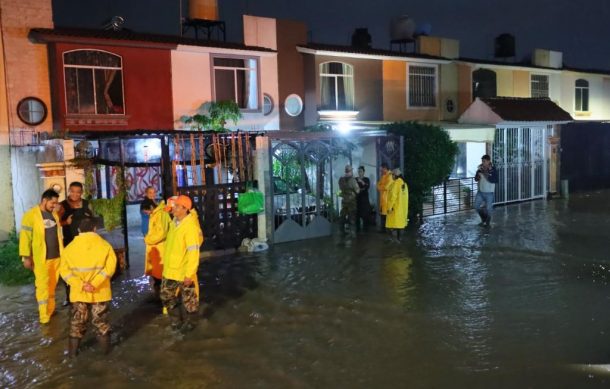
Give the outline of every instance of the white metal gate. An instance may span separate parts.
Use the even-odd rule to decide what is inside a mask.
[[[500,127],[496,128],[492,159],[499,175],[499,179],[495,193],[495,203],[499,204],[540,198],[544,198],[547,192],[547,163],[546,140],[546,126],[538,126],[518,127]]]

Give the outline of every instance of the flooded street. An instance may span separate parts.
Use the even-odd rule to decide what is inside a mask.
[[[159,306],[151,297],[142,269],[141,238],[134,236],[130,271],[113,282],[113,351],[102,357],[90,328],[79,356],[74,362],[66,359],[68,311],[61,308],[48,327],[38,325],[33,286],[0,289],[0,387],[97,387],[262,388],[526,388],[608,387],[610,380],[610,344],[610,191],[571,196],[570,200],[538,201],[496,208],[492,228],[480,228],[474,211],[429,219],[420,230],[410,230],[401,244],[387,242],[384,235],[373,232],[361,234],[352,243],[343,243],[341,236],[277,245],[267,252],[211,259],[200,266],[203,300],[201,318],[195,330],[184,335],[173,333]]]

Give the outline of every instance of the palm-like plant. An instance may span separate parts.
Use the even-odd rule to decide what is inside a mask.
[[[235,101],[219,101],[217,102],[208,102],[203,104],[198,111],[198,113],[192,116],[183,116],[180,120],[184,123],[195,127],[200,131],[204,131],[208,130],[218,132],[225,132],[228,130],[224,127],[229,121],[236,125],[242,116],[239,107]]]

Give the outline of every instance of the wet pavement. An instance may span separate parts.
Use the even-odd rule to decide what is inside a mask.
[[[473,211],[430,219],[418,230],[408,231],[402,243],[388,243],[384,235],[373,232],[361,234],[351,242],[343,243],[341,236],[279,245],[264,253],[215,258],[202,264],[200,274],[204,302],[198,326],[187,334],[174,333],[149,292],[142,270],[142,242],[135,232],[132,238],[132,268],[113,283],[113,352],[107,356],[100,355],[92,333],[88,333],[78,359],[66,360],[67,309],[60,310],[49,326],[38,326],[33,287],[0,288],[0,387],[72,387],[94,385],[106,387],[263,388],[526,388],[599,388],[610,386],[610,257],[610,191],[571,196],[571,200],[538,201],[496,208],[492,228],[481,228]]]

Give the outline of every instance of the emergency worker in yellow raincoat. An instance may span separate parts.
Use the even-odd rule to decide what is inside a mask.
[[[393,180],[392,175],[386,162],[381,164],[381,176],[377,184],[377,190],[379,194],[379,209],[381,221],[381,229],[385,230],[386,219],[387,215],[387,205],[389,189],[391,184]]]
[[[39,317],[40,323],[44,324],[48,323],[55,309],[55,292],[59,276],[60,256],[63,249],[62,231],[59,227],[59,218],[55,210],[58,203],[59,194],[52,189],[48,189],[41,195],[41,203],[27,211],[23,216],[19,238],[19,254],[22,258],[24,266],[34,272],[35,280],[36,299],[38,303]]]
[[[163,270],[163,257],[165,242],[171,223],[171,217],[165,209],[167,205],[162,200],[151,213],[149,219],[148,231],[144,239],[146,245],[145,260],[145,275],[149,276],[155,295],[159,296]]]
[[[79,233],[62,253],[60,271],[62,279],[70,286],[70,299],[72,306],[69,336],[69,353],[71,357],[76,356],[80,342],[86,332],[88,320],[90,316],[92,324],[96,329],[97,337],[104,353],[108,353],[110,346],[110,333],[109,312],[111,295],[111,278],[116,269],[117,259],[114,250],[111,245],[95,232],[95,218],[87,217],[81,220],[78,229]]]
[[[408,202],[409,200],[408,187],[403,177],[400,169],[397,168],[392,171],[393,179],[389,192],[387,206],[388,210],[386,222],[386,228],[391,230],[393,238],[397,241],[400,241],[400,233],[406,226],[408,222]]]
[[[163,271],[161,289],[161,298],[163,305],[167,309],[172,321],[172,327],[176,329],[181,328],[185,323],[184,329],[192,329],[199,305],[199,289],[197,275],[200,257],[199,249],[203,241],[203,236],[196,213],[192,208],[192,201],[188,196],[180,195],[175,201],[172,212],[174,217],[168,232],[163,253]],[[178,303],[179,295],[186,314],[186,322],[182,317],[181,309]]]

